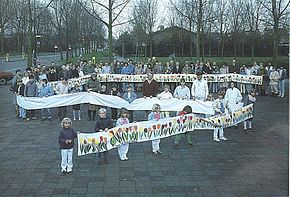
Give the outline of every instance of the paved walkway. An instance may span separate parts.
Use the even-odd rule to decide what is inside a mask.
[[[161,145],[162,155],[158,156],[151,155],[151,142],[130,144],[129,155],[129,161],[121,162],[118,158],[116,149],[109,151],[111,165],[98,165],[94,154],[78,157],[76,145],[74,155],[74,170],[72,174],[60,177],[60,152],[57,138],[60,130],[60,122],[55,118],[52,122],[36,120],[28,122],[15,118],[11,100],[12,96],[9,91],[9,86],[1,86],[0,122],[1,126],[0,135],[0,196],[84,196],[145,197],[156,196],[164,197],[195,196],[214,197],[237,196],[288,196],[288,152],[288,146],[289,140],[288,135],[289,105],[288,98],[257,97],[256,114],[254,125],[255,132],[243,132],[241,124],[237,129],[231,128],[225,129],[225,134],[229,141],[217,143],[212,141],[212,131],[197,131],[193,133],[195,145],[192,149],[182,144],[180,149],[173,149],[173,138],[161,139]],[[94,122],[85,121],[85,106],[82,105],[83,115],[83,121],[74,123],[73,127],[77,130],[90,130],[94,129]],[[139,111],[136,116],[143,116]]]

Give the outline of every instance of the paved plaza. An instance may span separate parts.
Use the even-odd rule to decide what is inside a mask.
[[[174,149],[173,143],[174,137],[162,139],[160,144],[163,155],[154,156],[151,151],[151,142],[130,144],[128,156],[129,161],[120,161],[116,149],[110,150],[109,155],[112,164],[106,165],[97,165],[96,154],[77,157],[77,147],[75,143],[73,160],[74,164],[73,173],[65,176],[60,176],[60,151],[58,141],[58,136],[61,129],[60,122],[56,116],[57,109],[53,109],[53,121],[40,121],[40,111],[36,112],[39,120],[27,121],[16,118],[12,101],[13,96],[8,86],[0,86],[0,109],[0,122],[1,126],[0,135],[0,196],[89,196],[138,197],[170,197],[196,196],[215,197],[238,196],[243,197],[264,196],[288,196],[289,188],[288,168],[289,138],[288,128],[289,120],[289,102],[288,95],[284,98],[267,97],[257,96],[257,101],[255,105],[254,132],[244,132],[241,123],[237,129],[225,128],[225,135],[229,141],[219,143],[212,141],[212,130],[196,131],[192,133],[195,146],[191,148],[187,147],[183,137],[180,149]],[[87,106],[81,105],[83,121],[73,122],[73,129],[81,131],[90,131],[94,129],[95,122],[87,120],[86,112]],[[144,118],[144,112],[139,112],[134,115],[137,120]],[[69,113],[71,118],[72,113],[70,108]]]

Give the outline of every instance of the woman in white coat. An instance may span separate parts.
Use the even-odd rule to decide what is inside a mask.
[[[228,103],[229,107],[229,111],[232,112],[233,112],[241,108],[243,106],[239,104],[242,100],[242,96],[240,90],[235,87],[235,83],[234,82],[230,82],[230,85],[226,92],[225,97],[225,99]]]

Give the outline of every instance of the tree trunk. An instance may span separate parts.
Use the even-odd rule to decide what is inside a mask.
[[[29,20],[28,27],[28,32],[27,47],[28,45],[27,50],[28,50],[27,53],[27,68],[30,68],[32,65],[32,39],[33,41],[32,25],[33,22],[32,17],[31,4],[30,0],[28,0],[28,10],[29,8],[28,13]]]
[[[3,27],[0,27],[0,32],[1,30],[0,35],[0,53],[4,54],[4,39],[5,39],[4,35],[4,31]]]
[[[113,15],[113,11],[112,4],[113,6],[112,0],[109,0],[109,16],[108,31],[108,40],[109,38],[108,42],[109,56],[109,61],[111,61],[112,63],[113,59],[113,47],[112,38],[113,40],[112,31],[112,27],[113,29],[112,25]]]

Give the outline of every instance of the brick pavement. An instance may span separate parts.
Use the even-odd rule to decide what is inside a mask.
[[[230,128],[225,129],[225,134],[229,141],[217,143],[212,141],[212,131],[197,131],[192,134],[195,145],[192,149],[182,144],[180,149],[174,149],[172,137],[161,140],[161,149],[164,154],[156,156],[152,155],[150,142],[130,144],[129,155],[129,161],[121,162],[118,158],[116,149],[109,151],[111,165],[98,165],[94,154],[78,157],[76,145],[74,151],[74,170],[72,174],[60,177],[60,152],[57,138],[60,130],[60,123],[56,117],[50,122],[37,120],[28,122],[15,118],[12,103],[12,94],[8,92],[9,86],[2,86],[0,97],[1,101],[0,122],[1,126],[0,135],[0,196],[87,196],[146,197],[155,196],[165,197],[170,196],[174,197],[185,196],[246,196],[288,196],[289,187],[288,178],[289,167],[288,158],[288,135],[289,105],[288,98],[257,97],[256,110],[256,116],[253,124],[255,132],[243,132],[240,124],[238,129]],[[94,129],[94,122],[85,121],[86,108],[82,105],[83,121],[73,123],[76,130],[90,130]],[[142,119],[144,113],[138,112],[135,118]],[[55,108],[52,115],[56,115]]]

